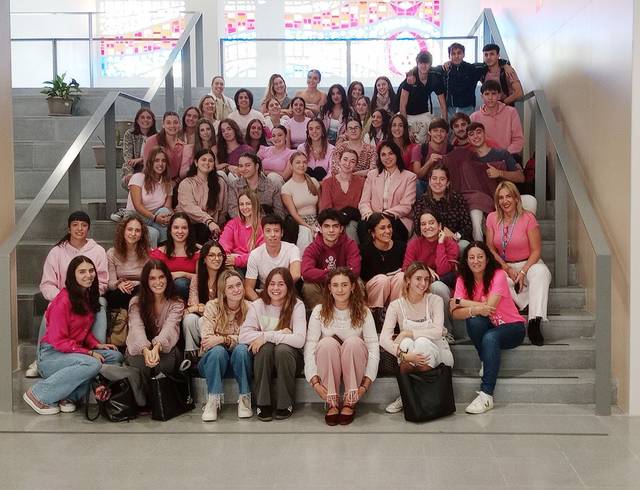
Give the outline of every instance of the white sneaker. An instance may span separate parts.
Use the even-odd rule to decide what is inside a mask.
[[[59,403],[60,411],[63,413],[72,413],[76,411],[77,407],[77,406],[73,401],[69,400],[60,400]]]
[[[251,418],[253,415],[251,404],[251,394],[245,394],[239,396],[238,405],[238,418]]]
[[[218,416],[218,411],[220,407],[220,399],[218,395],[212,394],[208,394],[207,401],[203,408],[202,421],[208,422],[209,421],[216,421]]]
[[[479,414],[484,413],[490,410],[494,407],[493,396],[487,394],[479,390],[477,397],[465,408],[466,413],[473,414]]]
[[[37,361],[33,361],[28,367],[26,371],[25,372],[25,376],[28,378],[36,378],[40,377],[40,376],[37,365]]]
[[[52,415],[57,414],[61,411],[59,405],[47,405],[40,401],[33,393],[30,387],[23,395],[23,400],[36,412],[41,415]]]
[[[478,374],[479,377],[483,377],[484,371],[483,363],[481,361],[481,364]]]
[[[118,222],[122,220],[126,214],[128,209],[124,208],[120,208],[117,212],[113,213],[110,215],[110,219],[115,222]]]
[[[385,409],[386,412],[392,414],[397,413],[403,410],[403,405],[401,397],[398,397],[395,401],[388,405]]]

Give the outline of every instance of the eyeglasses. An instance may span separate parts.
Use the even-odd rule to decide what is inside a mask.
[[[360,127],[358,126],[353,126],[349,127],[349,125],[346,129],[351,131],[360,129]]]

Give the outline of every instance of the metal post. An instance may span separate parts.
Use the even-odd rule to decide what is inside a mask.
[[[182,76],[183,98],[183,109],[191,105],[191,62],[190,39],[188,37],[181,51],[181,64]]]
[[[79,154],[74,160],[68,171],[68,189],[69,211],[72,212],[82,209],[81,194],[82,196],[81,187],[81,172],[80,159]]]
[[[493,42],[493,39],[489,23],[486,17],[486,14],[483,9],[483,45],[485,45]]]
[[[88,26],[89,48],[89,67],[90,87],[94,87],[94,70],[93,57],[94,53],[93,38],[93,13],[90,12],[88,18],[89,25]]]
[[[597,303],[596,308],[596,351],[595,406],[597,415],[610,415],[611,411],[611,294],[611,259],[609,255],[596,255],[596,277],[595,294]]]
[[[558,158],[555,170],[555,272],[554,276],[555,283],[555,287],[566,287],[568,282],[567,278],[568,274],[568,212],[567,199],[568,187],[565,174],[561,164]],[[538,207],[543,206],[547,203],[538,203]]]
[[[346,83],[347,87],[351,82],[351,41],[349,40],[347,41],[346,42],[346,61],[347,65],[346,70],[346,79],[347,77]]]
[[[165,78],[165,111],[175,111],[174,83],[173,72],[173,67],[168,72]]]
[[[12,313],[12,265],[11,256],[9,252],[0,256],[0,369],[0,412],[9,413],[12,411],[13,392],[13,383],[12,376],[13,370],[12,359],[13,355],[12,350],[12,330],[13,332]]]
[[[219,74],[224,77],[224,40],[220,38],[219,43],[219,51],[220,69]]]
[[[195,52],[196,74],[196,87],[204,87],[204,55],[203,46],[204,42],[203,27],[203,14],[199,14],[201,15],[196,23],[195,32]]]
[[[53,78],[54,80],[58,73],[57,52],[57,39],[53,39],[52,42],[52,63]]]
[[[535,125],[535,196],[538,203],[537,215],[539,219],[544,219],[546,215],[546,202],[547,198],[546,194],[547,178],[546,143],[546,126],[544,122],[540,108],[536,102],[534,115]]]
[[[106,203],[106,216],[109,216],[117,210],[117,183],[116,160],[115,116],[115,100],[104,115],[105,145],[105,181]]]

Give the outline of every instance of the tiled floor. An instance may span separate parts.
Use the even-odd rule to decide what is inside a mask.
[[[130,423],[86,422],[80,413],[45,417],[36,415],[25,408],[11,415],[0,415],[0,488],[23,489],[40,488],[134,488],[173,489],[200,486],[220,488],[386,488],[446,489],[465,488],[640,488],[640,418],[594,416],[591,406],[543,405],[503,405],[482,416],[464,415],[462,406],[453,417],[421,425],[405,423],[401,414],[387,416],[379,406],[362,406],[355,423],[348,427],[327,428],[322,422],[322,406],[317,404],[302,406],[289,421],[265,423],[253,420],[237,421],[234,406],[227,404],[219,422],[202,424],[197,411],[166,423],[140,419]]]

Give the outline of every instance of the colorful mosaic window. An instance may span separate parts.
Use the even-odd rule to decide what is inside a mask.
[[[119,0],[100,0],[97,7],[103,12],[97,16],[96,37],[104,38],[99,41],[99,77],[154,77],[159,69],[163,66],[170,52],[184,29],[187,19],[182,12],[185,8],[185,1]]]

